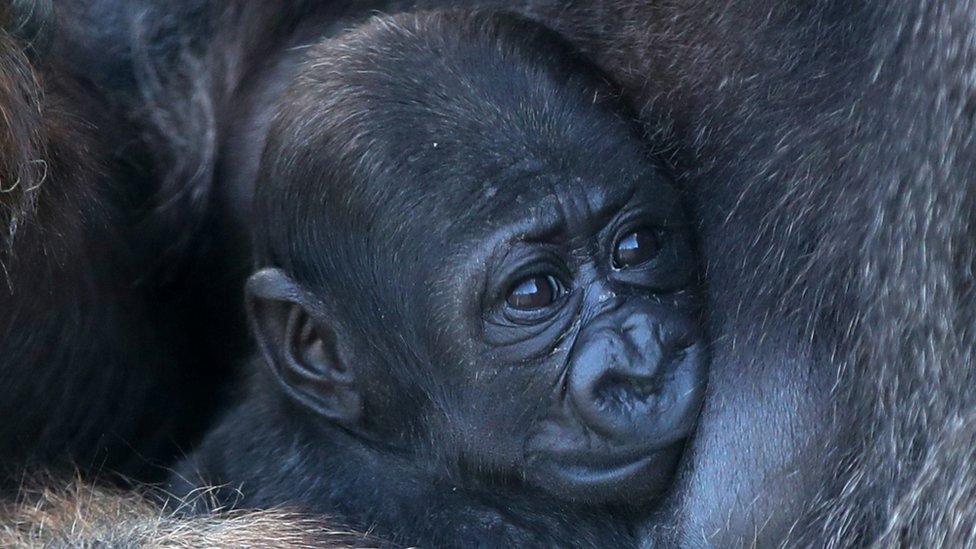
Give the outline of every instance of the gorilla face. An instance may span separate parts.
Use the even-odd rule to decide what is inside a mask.
[[[459,397],[455,426],[447,425],[464,443],[462,454],[499,468],[515,462],[528,482],[557,496],[593,503],[640,500],[665,486],[684,440],[693,426],[701,400],[705,366],[697,302],[695,266],[689,234],[677,196],[663,174],[649,168],[626,184],[583,178],[552,179],[543,174],[520,174],[512,183],[529,191],[517,194],[519,206],[490,214],[502,227],[465,242],[436,264],[448,265],[452,257],[468,256],[456,285],[436,295],[429,310],[441,311],[450,347],[433,350],[439,361],[432,374],[448,373],[441,382]]]

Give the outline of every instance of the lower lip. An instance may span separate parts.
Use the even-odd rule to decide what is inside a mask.
[[[648,466],[651,461],[655,459],[655,455],[650,455],[631,461],[625,462],[621,465],[612,466],[582,465],[573,465],[564,467],[564,469],[570,476],[579,477],[589,477],[593,483],[599,483],[613,480],[622,476],[630,476],[635,475]]]
[[[643,495],[651,496],[660,492],[670,478],[679,453],[677,449],[665,449],[650,453],[633,461],[629,461],[619,465],[562,465],[556,461],[551,461],[544,467],[546,479],[542,479],[541,486],[570,497],[592,501],[619,499],[623,497],[639,497]]]

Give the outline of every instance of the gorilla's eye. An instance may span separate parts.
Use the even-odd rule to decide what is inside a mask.
[[[508,294],[506,301],[510,307],[520,310],[530,310],[539,309],[550,305],[556,300],[560,293],[560,284],[553,275],[534,275],[521,280],[512,287]]]
[[[660,231],[647,227],[642,227],[626,235],[617,242],[613,255],[613,266],[618,269],[635,266],[649,261],[657,255],[661,248],[661,238]]]

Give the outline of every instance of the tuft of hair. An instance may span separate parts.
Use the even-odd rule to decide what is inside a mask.
[[[42,133],[43,117],[40,88],[36,74],[28,59],[23,45],[4,31],[0,29],[0,264],[11,248],[14,235],[24,220],[33,210],[36,203],[37,192],[46,175],[46,143]]]
[[[369,536],[335,527],[335,523],[326,518],[283,509],[223,512],[218,510],[205,515],[192,515],[181,512],[194,502],[160,505],[151,490],[125,490],[95,485],[76,478],[63,483],[43,474],[26,481],[13,501],[0,505],[0,547],[70,547],[75,548],[120,547],[185,548],[210,547],[315,548],[347,548],[380,547],[380,543]],[[207,498],[205,491],[194,497]]]

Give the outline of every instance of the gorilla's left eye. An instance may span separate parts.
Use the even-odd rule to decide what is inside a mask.
[[[660,252],[662,245],[661,231],[648,227],[642,227],[626,235],[617,242],[613,254],[613,266],[618,269],[632,267],[652,260]]]

